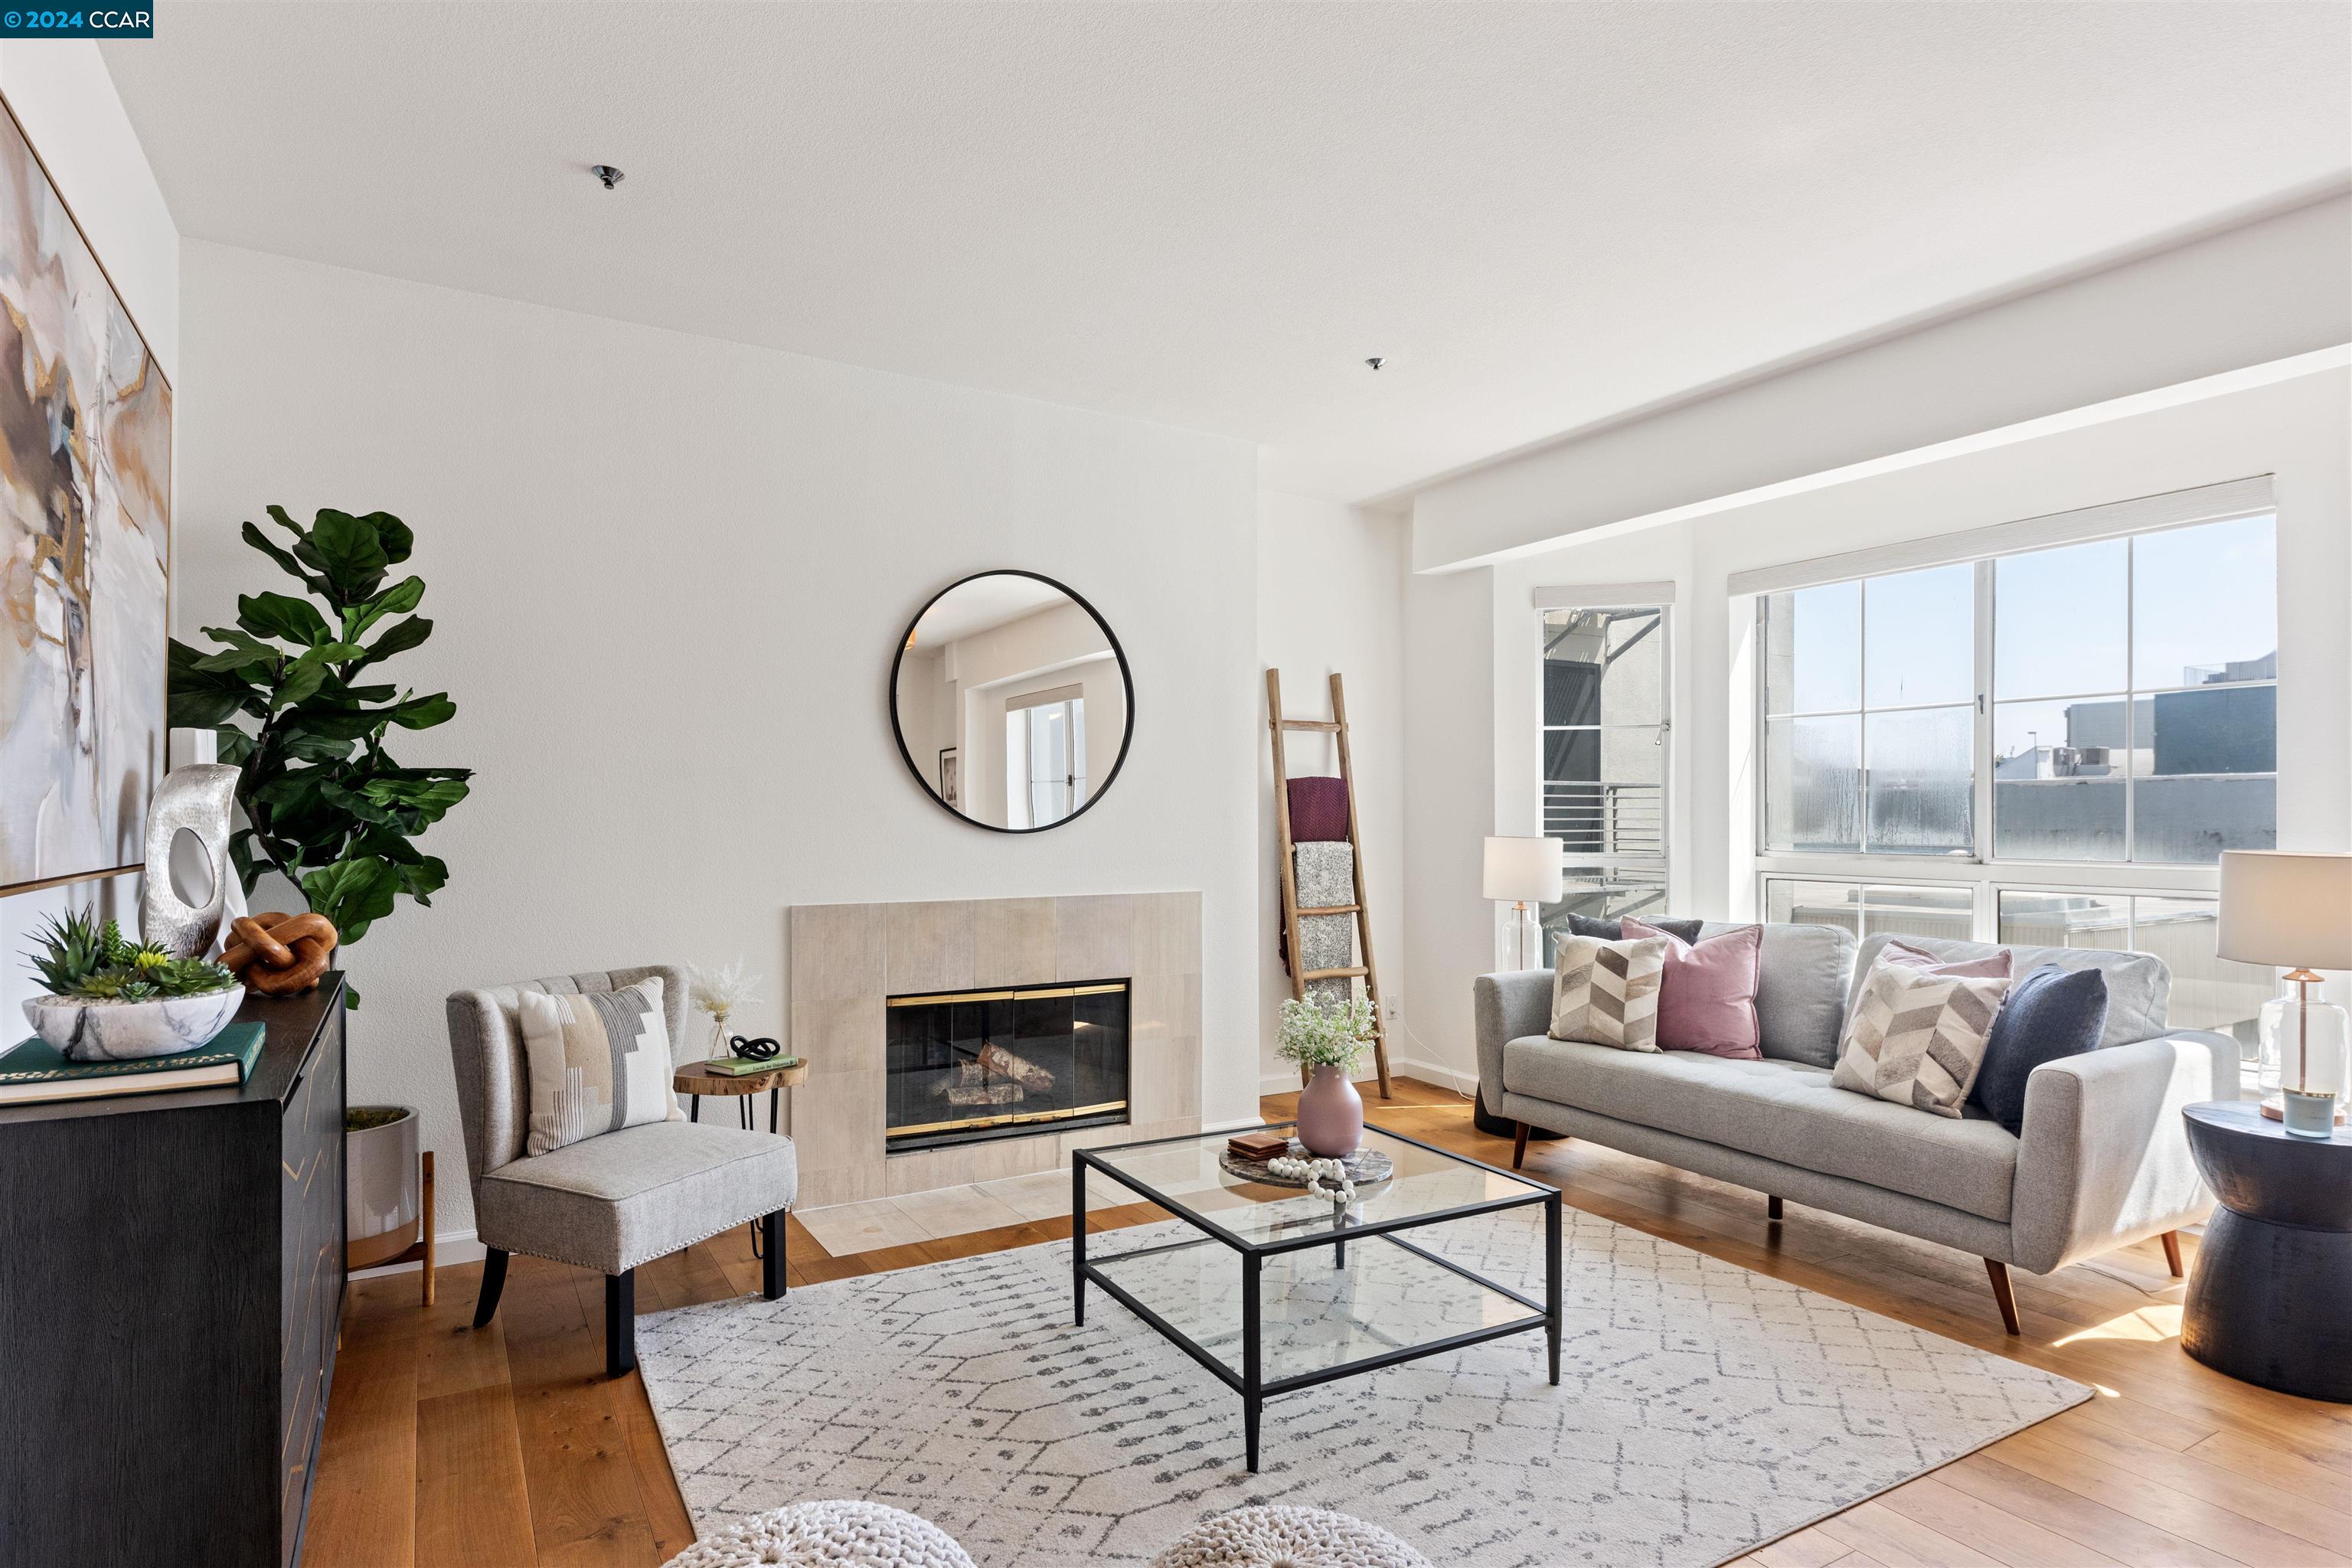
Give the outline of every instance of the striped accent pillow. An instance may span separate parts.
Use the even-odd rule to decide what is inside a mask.
[[[1998,974],[1967,973],[1959,964],[1926,968],[1890,952],[1874,963],[1858,999],[1847,1015],[1832,1085],[1957,1120],[1985,1058],[1990,1029],[2010,988],[2006,951]]]
[[[649,1122],[685,1119],[673,1092],[672,1057],[663,1016],[663,983],[651,976],[618,991],[566,994],[523,992],[518,1002],[531,1095],[526,1153],[534,1157],[604,1132]]]
[[[1557,941],[1553,1007],[1549,1035],[1553,1038],[1598,1044],[1643,1052],[1658,1052],[1657,1026],[1659,1001],[1671,940],[1666,936],[1614,942],[1564,933]]]

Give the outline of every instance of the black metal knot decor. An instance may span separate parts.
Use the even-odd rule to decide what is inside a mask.
[[[777,1040],[772,1037],[748,1038],[740,1035],[730,1038],[730,1051],[739,1058],[758,1061],[771,1060],[780,1055],[782,1047]]]

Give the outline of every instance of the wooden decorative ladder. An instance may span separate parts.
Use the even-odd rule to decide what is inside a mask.
[[[1381,1098],[1392,1099],[1385,1026],[1372,944],[1342,680],[1339,673],[1329,675],[1330,721],[1293,720],[1284,717],[1278,668],[1265,671],[1276,819],[1278,828],[1282,907],[1294,998],[1303,1000],[1310,981],[1363,979],[1373,1018],[1373,1047]],[[1334,736],[1339,773],[1346,785],[1348,836],[1353,864],[1353,903],[1305,909],[1299,906],[1286,763],[1285,732],[1293,731],[1329,733]],[[1324,970],[1307,970],[1299,923],[1303,917],[1354,915],[1360,964]],[[1302,1063],[1302,1084],[1308,1075]]]

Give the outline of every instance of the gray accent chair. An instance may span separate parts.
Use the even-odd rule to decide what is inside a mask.
[[[473,1326],[488,1326],[502,1292],[509,1254],[517,1250],[604,1273],[607,1375],[619,1378],[634,1369],[634,1268],[745,1223],[756,1223],[762,1242],[763,1295],[773,1300],[785,1294],[785,1215],[797,1195],[796,1153],[789,1138],[685,1121],[651,1122],[594,1136],[536,1157],[526,1156],[530,1096],[517,1000],[523,990],[571,995],[617,990],[651,976],[663,981],[665,1021],[674,1055],[688,1034],[688,979],[679,967],[646,966],[456,992],[446,1001],[448,1028],[479,1237],[488,1250]]]
[[[1736,1060],[1687,1052],[1639,1053],[1548,1037],[1553,975],[1546,970],[1482,975],[1473,986],[1481,1095],[1489,1109],[1518,1123],[1513,1166],[1521,1165],[1530,1128],[1591,1141],[1764,1193],[1775,1221],[1785,1198],[1981,1256],[2007,1331],[2020,1332],[2008,1266],[2044,1274],[2116,1247],[2160,1236],[2173,1273],[2180,1274],[2176,1229],[2206,1217],[2214,1205],[2188,1149],[2181,1108],[2238,1094],[2238,1047],[2223,1035],[2166,1028],[2169,970],[2149,954],[2009,945],[2017,975],[2046,963],[2101,969],[2109,984],[2108,1022],[2098,1049],[2041,1065],[2030,1076],[2021,1137],[1974,1110],[1954,1121],[1831,1086],[1839,1037],[1851,994],[1885,942],[1824,926],[1766,925],[1758,997],[1761,1060]],[[1996,946],[1906,936],[1898,939],[1948,962],[1992,954]],[[1701,937],[1734,928],[1710,921]]]

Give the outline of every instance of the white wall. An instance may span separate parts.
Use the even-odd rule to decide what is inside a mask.
[[[179,372],[179,235],[100,57],[96,42],[0,41],[0,89],[175,391],[185,394]],[[63,886],[0,899],[0,1044],[15,1044],[23,1020],[21,1003],[42,989],[20,958],[47,918],[86,904],[135,930],[141,878],[133,875]]]
[[[401,679],[456,697],[454,722],[399,742],[401,760],[476,767],[475,794],[425,841],[452,869],[431,910],[404,906],[349,954],[365,1004],[352,1028],[352,1096],[420,1104],[432,1146],[459,1151],[442,997],[457,987],[651,960],[749,960],[765,996],[737,1026],[782,1032],[784,911],[789,904],[1197,889],[1204,894],[1204,1118],[1253,1112],[1259,1072],[1252,969],[1260,878],[1249,795],[1257,714],[1255,584],[1232,572],[1255,548],[1255,452],[1244,443],[192,241],[184,251],[184,352],[196,373],[182,410],[184,587],[196,625],[276,571],[236,542],[236,523],[268,504],[391,510],[415,527],[435,639],[397,664]],[[908,617],[945,584],[1001,565],[1048,573],[1090,598],[1117,630],[1134,670],[1139,716],[1129,764],[1103,803],[1068,826],[1035,837],[987,834],[949,816],[907,775],[889,734],[885,683]],[[470,1224],[463,1184],[446,1184],[445,1228]]]
[[[1414,1002],[1403,1024],[1416,1057],[1466,1088],[1475,1079],[1468,1026],[1471,979],[1494,968],[1494,908],[1482,898],[1482,841],[1502,820],[1495,714],[1498,668],[1509,638],[1500,630],[1491,569],[1447,574],[1413,576],[1407,584],[1405,609],[1406,679],[1404,725],[1412,741],[1405,752],[1405,990]]]
[[[1412,1026],[1425,1051],[1466,1069],[1473,1061],[1469,984],[1493,964],[1492,909],[1478,894],[1476,836],[1536,831],[1538,705],[1532,588],[1657,580],[1675,583],[1672,903],[1677,914],[1752,918],[1750,721],[1736,696],[1747,684],[1727,581],[1735,572],[2263,474],[2273,475],[2278,508],[2280,669],[2279,845],[2284,849],[2352,849],[2352,373],[2338,365],[1985,449],[1462,571],[1417,576],[1409,588],[1411,785],[1408,799],[1408,980],[1417,1001]],[[1491,667],[1471,650],[1494,648]]]
[[[1279,1005],[1292,988],[1274,948],[1280,923],[1277,842],[1263,668],[1280,669],[1285,704],[1292,718],[1328,718],[1328,676],[1340,673],[1347,699],[1374,952],[1391,1019],[1391,1065],[1404,1067],[1414,1054],[1409,1026],[1404,837],[1404,528],[1401,520],[1321,500],[1266,490],[1258,497],[1259,530],[1255,590],[1260,670],[1252,687],[1257,784],[1256,906],[1262,936],[1256,960],[1263,1079],[1270,1092],[1297,1087],[1297,1070],[1274,1054]],[[1286,738],[1290,774],[1337,773],[1337,754],[1328,736],[1296,731]]]
[[[180,235],[94,41],[0,41],[0,89],[169,380],[180,388]]]

